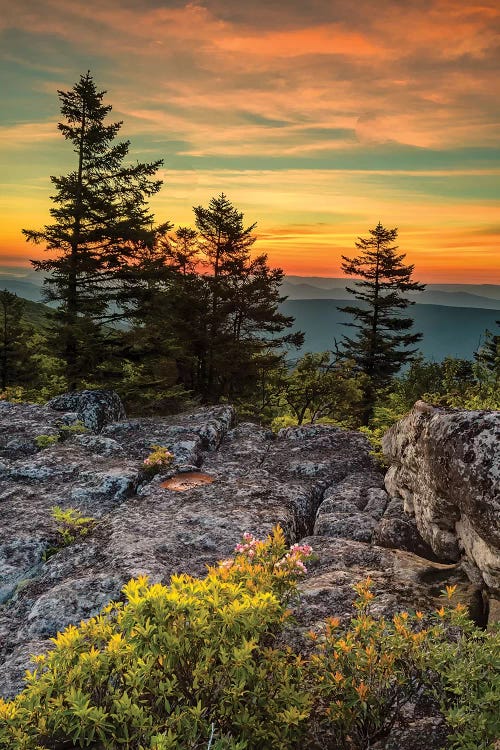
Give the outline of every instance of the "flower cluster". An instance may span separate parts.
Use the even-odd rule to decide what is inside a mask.
[[[143,466],[150,470],[159,470],[168,467],[172,462],[175,456],[165,447],[157,445],[152,446],[152,451],[148,457],[143,462]]]
[[[307,568],[302,560],[311,556],[312,552],[312,548],[308,545],[293,544],[286,555],[274,565],[275,569],[280,570],[285,570],[292,572],[303,574],[307,573]]]
[[[251,534],[247,532],[243,534],[241,543],[236,544],[234,552],[245,555],[251,559],[255,557],[256,549],[258,542],[258,540]]]
[[[263,566],[273,580],[284,580],[283,573],[288,580],[292,580],[295,576],[307,573],[307,569],[303,561],[312,555],[312,548],[308,545],[294,544],[288,550],[283,532],[279,528],[274,537],[270,537],[265,541],[257,539],[249,532],[244,533],[240,542],[235,546],[234,550],[236,557],[223,560],[219,562],[219,569],[229,570],[234,567],[243,570],[247,565],[258,566]]]

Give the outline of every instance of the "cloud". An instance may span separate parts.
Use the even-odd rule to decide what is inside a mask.
[[[189,3],[182,0],[73,0],[20,0],[6,5],[0,21],[2,40],[0,57],[9,69],[9,120],[1,119],[2,166],[24,190],[40,219],[40,176],[54,173],[66,170],[67,151],[56,128],[57,88],[68,89],[88,66],[94,71],[97,85],[108,90],[115,118],[124,120],[123,136],[132,140],[131,158],[166,157],[166,189],[156,204],[163,215],[188,222],[192,205],[227,187],[252,221],[254,215],[275,257],[295,263],[316,261],[325,273],[329,243],[337,250],[382,213],[405,228],[419,258],[451,264],[455,247],[474,264],[480,255],[495,265],[492,248],[499,236],[491,230],[493,207],[486,197],[499,165],[499,100],[493,95],[498,85],[500,7],[492,0],[477,3],[454,0],[367,0],[252,0],[201,0]],[[16,216],[26,210],[13,206],[24,191],[12,188],[11,209]],[[439,251],[436,256],[423,251],[435,238]],[[20,148],[25,149],[27,160],[19,160]]]
[[[9,126],[0,126],[0,143],[10,149],[24,149],[28,146],[38,146],[40,142],[44,142],[60,140],[61,136],[57,128],[57,121],[51,121],[47,122],[40,122],[20,123]]]

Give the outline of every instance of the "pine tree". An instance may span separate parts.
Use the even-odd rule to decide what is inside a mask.
[[[475,359],[496,377],[497,381],[500,377],[500,334],[495,334],[490,331],[486,331],[485,341],[478,351],[475,355]],[[500,327],[500,320],[495,322]]]
[[[50,177],[56,191],[52,199],[55,205],[50,211],[54,221],[40,231],[22,230],[28,241],[45,245],[47,250],[58,253],[55,259],[31,262],[37,270],[49,272],[43,287],[45,300],[59,303],[54,315],[52,337],[54,349],[66,362],[66,374],[68,389],[75,389],[81,380],[89,376],[102,358],[105,334],[101,325],[107,318],[113,298],[116,271],[133,259],[136,243],[145,239],[151,230],[153,220],[145,201],[160,189],[162,182],[154,178],[162,162],[123,164],[130,147],[129,141],[114,142],[122,122],[105,123],[112,106],[103,103],[105,91],[98,91],[89,71],[71,90],[58,92],[64,121],[57,125],[64,138],[72,144],[76,159],[75,169],[65,176]]]
[[[169,265],[185,277],[195,272],[197,263],[199,259],[198,234],[195,230],[189,227],[179,227],[176,231],[174,235],[169,237],[164,244],[166,254],[169,259]]]
[[[26,345],[28,330],[23,321],[23,317],[25,309],[25,300],[5,289],[0,292],[0,390],[3,391],[9,386],[25,384],[33,374],[33,370],[30,353]]]
[[[360,277],[354,288],[347,288],[362,305],[348,305],[338,309],[353,316],[354,321],[344,324],[358,329],[356,338],[343,336],[340,348],[344,357],[354,360],[360,371],[368,376],[364,397],[363,423],[367,425],[372,415],[377,395],[384,391],[403,364],[411,360],[417,349],[409,347],[421,340],[423,334],[410,332],[414,320],[401,314],[413,302],[403,295],[407,292],[423,290],[426,286],[411,280],[414,266],[404,264],[405,255],[397,253],[398,248],[394,243],[398,234],[397,228],[387,229],[379,222],[367,238],[358,238],[356,245],[360,253],[356,258],[343,257],[342,269],[347,275]]]
[[[194,210],[198,239],[199,263],[208,272],[198,277],[202,287],[198,291],[198,301],[205,300],[207,305],[198,321],[192,320],[192,327],[196,332],[194,339],[196,347],[198,389],[208,400],[218,400],[222,395],[231,397],[256,387],[257,376],[263,368],[275,366],[281,357],[283,346],[301,346],[303,335],[299,333],[281,334],[293,325],[293,318],[285,316],[278,309],[281,300],[280,288],[283,277],[281,269],[269,269],[266,254],[252,259],[249,253],[257,237],[253,234],[256,224],[245,226],[243,214],[236,209],[223,193],[211,199],[208,208],[197,206]]]

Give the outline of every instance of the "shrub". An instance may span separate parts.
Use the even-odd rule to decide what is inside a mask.
[[[95,526],[97,522],[93,517],[84,517],[79,509],[71,508],[63,509],[58,506],[52,506],[51,511],[52,517],[58,525],[56,531],[58,536],[56,544],[48,548],[45,553],[44,557],[45,561],[62,549],[74,542],[77,538],[86,536]]]
[[[65,438],[75,434],[85,434],[90,431],[81,420],[78,420],[72,424],[68,425],[63,424],[59,426],[59,429],[62,437]]]
[[[246,537],[233,558],[210,570],[203,581],[184,575],[173,576],[170,585],[148,584],[146,577],[131,581],[124,587],[125,603],[110,603],[101,614],[76,628],[71,626],[54,638],[54,650],[36,659],[37,669],[28,675],[26,689],[11,703],[0,702],[0,747],[17,750],[41,747],[93,746],[108,749],[119,747],[164,750],[175,748],[206,748],[214,724],[215,748],[291,748],[300,736],[303,719],[307,716],[309,698],[298,689],[303,661],[290,650],[274,648],[274,638],[287,618],[284,601],[293,593],[305,553],[297,547],[287,553],[282,532],[277,530],[265,543]]]
[[[39,449],[43,449],[58,443],[60,439],[60,435],[54,435],[42,434],[35,437],[35,444]]]
[[[286,415],[277,416],[272,420],[271,424],[271,428],[276,434],[280,430],[284,428],[298,425],[298,421],[296,417],[288,414],[284,414]]]
[[[89,747],[95,750],[208,750],[320,750],[366,750],[393,725],[404,703],[425,692],[438,702],[452,731],[449,747],[455,750],[487,750],[499,733],[499,633],[482,633],[466,618],[464,605],[442,607],[433,614],[400,612],[391,619],[375,619],[370,615],[371,581],[356,584],[355,615],[346,627],[331,617],[322,633],[311,632],[312,651],[304,657],[283,646],[281,632],[289,620],[288,604],[297,596],[297,583],[311,554],[310,546],[294,545],[288,550],[279,527],[263,542],[246,533],[235,549],[235,556],[210,569],[202,581],[186,575],[173,576],[169,585],[149,584],[146,577],[131,581],[124,587],[125,601],[107,605],[99,616],[56,635],[52,651],[35,659],[38,668],[27,674],[26,689],[12,702],[0,701],[0,748],[12,750],[61,750],[72,747]],[[444,594],[451,599],[454,590],[451,586]]]
[[[172,463],[174,459],[174,456],[166,447],[157,445],[152,445],[150,454],[143,462],[143,467],[148,475],[153,476],[162,470],[168,468]]]
[[[68,438],[69,437],[74,434],[83,434],[89,431],[80,420],[71,425],[65,425],[63,424],[58,427],[59,431],[59,434],[48,435],[46,434],[38,435],[35,439],[35,443],[40,450],[48,447]]]
[[[390,620],[370,617],[371,583],[369,579],[355,586],[358,598],[354,605],[358,613],[344,630],[335,617],[327,621],[324,637],[320,640],[314,632],[309,635],[318,644],[309,661],[307,682],[312,708],[309,724],[311,742],[305,747],[318,748],[368,748],[379,738],[387,734],[405,704],[425,694],[435,699],[452,732],[448,747],[458,750],[486,750],[497,737],[500,730],[500,637],[480,631],[466,616],[463,604],[453,608],[442,607],[434,614],[400,612]],[[451,599],[455,587],[448,587],[444,595]]]

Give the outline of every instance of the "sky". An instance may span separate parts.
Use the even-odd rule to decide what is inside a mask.
[[[207,205],[211,197],[223,191],[244,214],[246,223],[257,222],[255,251],[268,252],[270,263],[293,275],[341,277],[341,254],[355,255],[354,241],[381,221],[386,227],[399,227],[399,248],[415,266],[415,278],[425,282],[500,283],[500,99],[498,92],[500,57],[500,6],[496,0],[378,0],[210,0],[190,2],[175,0],[0,0],[0,57],[2,89],[0,119],[0,264],[18,266],[44,254],[43,249],[25,243],[21,228],[38,229],[49,220],[51,174],[65,174],[74,168],[74,154],[57,129],[60,108],[56,89],[68,90],[90,68],[98,88],[107,90],[106,101],[113,105],[113,119],[124,120],[120,136],[131,141],[130,158],[141,161],[164,160],[162,192],[151,201],[157,220],[191,225],[193,205]]]

